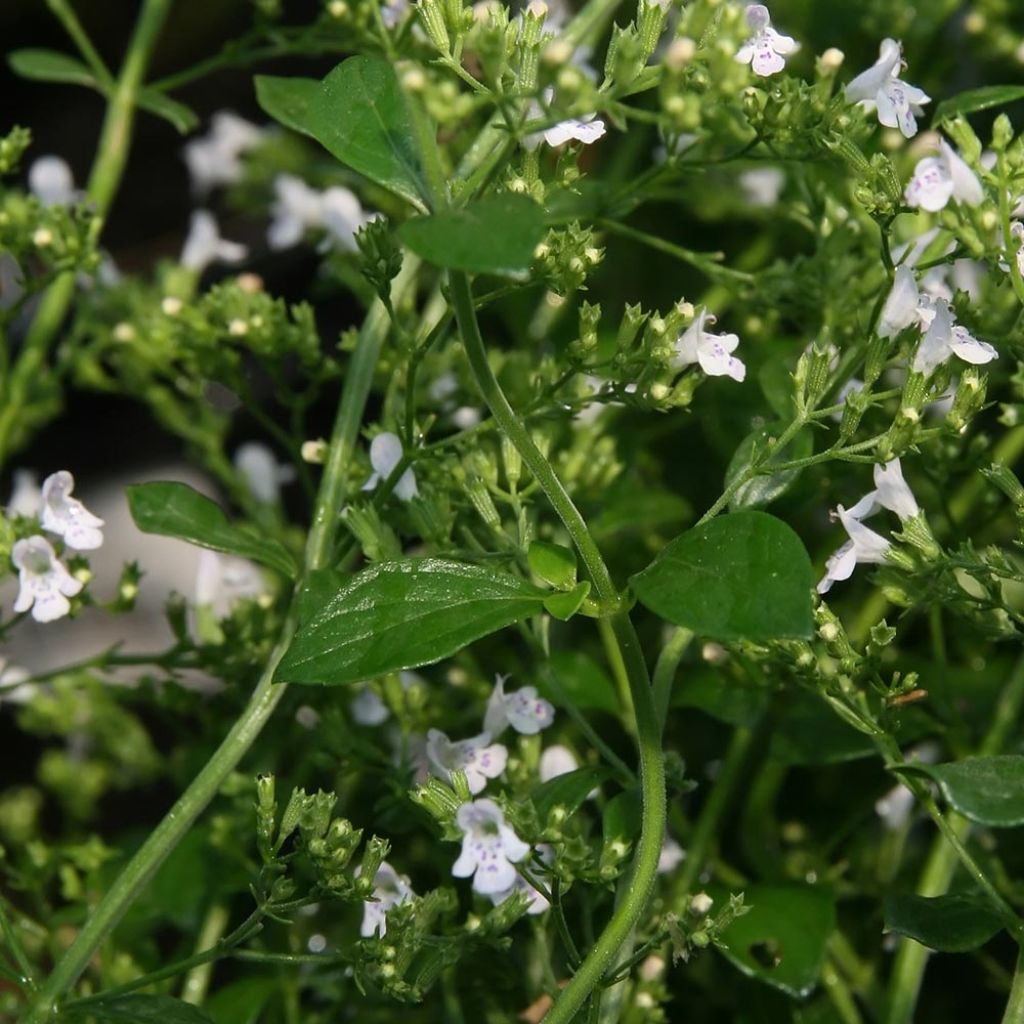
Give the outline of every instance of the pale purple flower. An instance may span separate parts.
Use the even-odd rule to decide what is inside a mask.
[[[845,88],[845,95],[848,101],[858,103],[866,110],[876,110],[879,122],[886,127],[898,127],[903,135],[909,138],[916,134],[917,126],[916,117],[923,114],[923,104],[930,102],[930,98],[920,89],[902,81],[898,76],[904,67],[901,44],[888,37],[880,43],[879,57],[875,64],[854,78]]]
[[[374,688],[368,685],[361,688],[352,699],[349,706],[354,721],[358,724],[366,726],[377,726],[386,721],[390,716],[390,711],[387,705]]]
[[[771,28],[768,8],[761,4],[751,4],[746,9],[746,20],[753,34],[735,55],[735,60],[741,63],[750,64],[756,75],[766,77],[781,71],[785,68],[785,57],[795,54],[801,47],[793,38],[779,33]]]
[[[848,512],[841,504],[835,512],[848,535],[849,540],[830,556],[826,564],[826,573],[817,586],[818,593],[823,594],[829,591],[834,582],[846,580],[851,576],[858,563],[883,564],[891,546],[888,540],[861,523],[852,512],[857,511],[867,515],[867,509],[860,510],[860,503]]]
[[[578,769],[578,761],[572,753],[566,746],[556,744],[548,747],[542,752],[539,762],[538,771],[541,782],[546,782],[559,776],[567,774]]]
[[[295,467],[286,463],[279,463],[271,450],[266,446],[258,442],[246,442],[238,448],[233,458],[233,464],[244,480],[254,499],[261,504],[276,505],[280,500],[280,487],[291,482],[295,479]]]
[[[279,174],[274,181],[275,200],[272,206],[272,222],[268,229],[268,244],[274,249],[288,248],[299,243],[308,230],[319,230],[325,232],[327,245],[345,251],[356,251],[355,234],[370,220],[356,195],[344,187],[335,186],[321,192],[312,188],[299,178],[288,174]]]
[[[903,476],[900,459],[897,457],[885,464],[875,464],[873,472],[875,489],[846,511],[846,515],[859,521],[871,515],[879,508],[884,508],[896,514],[903,522],[918,515],[919,506]]]
[[[201,549],[197,565],[195,591],[195,603],[198,607],[210,609],[217,620],[228,617],[236,605],[243,600],[257,600],[269,593],[266,581],[259,567],[252,562],[240,557]]]
[[[928,375],[954,355],[966,362],[976,365],[983,365],[999,357],[994,346],[975,338],[963,327],[955,323],[955,318],[949,304],[941,299],[935,299],[930,302],[931,314],[926,331],[919,345],[912,364],[913,371]]]
[[[241,179],[244,170],[241,157],[247,151],[261,144],[264,138],[264,130],[229,111],[219,111],[212,116],[210,129],[207,135],[194,138],[184,146],[183,154],[192,180],[193,190],[201,196],[215,186],[232,184]]]
[[[491,742],[491,735],[485,732],[471,738],[459,741],[452,741],[441,730],[432,729],[427,733],[426,754],[431,773],[445,781],[450,781],[452,772],[459,770],[464,774],[471,794],[478,794],[485,788],[487,781],[501,775],[507,765],[508,751],[504,745]]]
[[[375,875],[373,900],[363,902],[363,917],[360,930],[361,937],[367,938],[376,935],[382,939],[387,933],[386,915],[391,909],[415,897],[407,877],[398,874],[388,862],[382,861]]]
[[[931,212],[939,212],[952,200],[975,207],[983,201],[984,194],[980,181],[968,165],[944,139],[939,140],[939,155],[926,157],[918,162],[904,193],[908,205]]]
[[[42,494],[37,474],[31,470],[15,469],[13,476],[13,489],[6,507],[7,515],[29,517],[39,515],[42,504]]]
[[[50,622],[62,617],[70,611],[69,598],[81,592],[83,584],[72,576],[58,559],[50,543],[42,536],[36,535],[25,539],[18,540],[13,546],[11,557],[12,563],[19,573],[19,591],[13,607],[15,612],[22,613],[31,610],[33,619],[41,623]]]
[[[179,260],[182,266],[201,274],[207,266],[214,262],[237,263],[245,259],[249,253],[246,246],[222,238],[215,217],[208,211],[199,209],[193,212],[188,233]]]
[[[373,472],[364,485],[362,490],[372,490],[382,481],[388,479],[402,460],[403,456],[403,446],[399,436],[390,432],[382,432],[374,437],[370,445],[369,456]],[[400,476],[394,488],[395,495],[402,501],[409,501],[419,494],[413,469],[409,466]]]
[[[524,859],[529,853],[531,847],[520,839],[506,822],[503,812],[492,800],[480,799],[460,805],[456,814],[456,820],[464,835],[461,852],[452,869],[453,876],[460,878],[473,877],[473,889],[484,895],[507,892],[515,883],[517,874],[513,865]]]
[[[87,510],[80,500],[70,497],[74,486],[74,478],[70,472],[62,470],[48,476],[42,484],[40,518],[42,528],[63,538],[66,545],[77,550],[90,550],[99,548],[103,542],[102,528],[104,521]]]
[[[744,381],[746,373],[745,363],[732,355],[739,343],[738,335],[732,334],[714,335],[705,330],[705,325],[715,324],[715,317],[703,308],[690,326],[677,340],[673,366],[678,369],[697,362],[708,376],[719,376],[726,375],[737,381]]]
[[[496,907],[518,892],[527,899],[526,913],[530,916],[536,916],[548,910],[550,906],[549,900],[529,881],[522,874],[517,872],[513,885],[508,889],[502,892],[488,894],[488,897]],[[545,865],[550,865],[554,859],[554,850],[549,844],[539,844],[536,849]],[[535,870],[537,865],[531,864],[531,870]]]
[[[896,269],[892,287],[881,312],[877,333],[881,338],[891,338],[912,325],[924,326],[924,317],[931,313],[922,305],[922,297],[918,288],[913,271],[904,263]]]
[[[546,700],[538,696],[536,687],[528,686],[506,694],[504,688],[505,677],[498,675],[485,714],[484,729],[490,736],[497,737],[509,726],[523,735],[533,735],[550,726],[554,719],[554,707]]]

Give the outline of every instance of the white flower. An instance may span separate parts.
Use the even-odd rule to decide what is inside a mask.
[[[415,896],[407,877],[398,874],[388,862],[382,861],[374,877],[374,885],[373,900],[363,902],[363,917],[360,930],[361,937],[367,938],[376,935],[382,938],[386,935],[386,914],[390,910]]]
[[[181,266],[201,274],[210,263],[217,262],[236,263],[246,259],[249,250],[244,245],[221,238],[216,218],[207,210],[197,210],[192,213],[189,230],[179,260]]]
[[[243,153],[261,144],[264,137],[263,129],[228,111],[221,111],[212,115],[210,133],[186,143],[183,153],[192,181],[193,189],[199,194],[204,194],[215,186],[231,184],[241,179],[243,172],[241,157]]]
[[[452,867],[453,876],[459,878],[473,877],[473,889],[484,895],[508,891],[514,885],[517,875],[513,865],[526,857],[531,849],[506,823],[503,811],[492,801],[485,798],[460,805],[456,815],[456,820],[464,835],[460,856]]]
[[[279,463],[270,449],[266,446],[257,442],[247,442],[239,447],[234,456],[233,461],[235,468],[239,472],[256,501],[265,504],[277,504],[280,499],[280,486],[292,482],[295,478],[295,469],[292,465]]]
[[[13,607],[15,612],[22,613],[32,609],[32,618],[41,623],[53,621],[66,615],[70,609],[69,597],[77,595],[83,589],[83,584],[70,575],[64,565],[58,560],[50,543],[43,536],[37,535],[16,542],[13,547],[11,557],[13,565],[19,572],[19,591]]]
[[[236,604],[243,600],[256,600],[267,595],[268,589],[262,573],[254,563],[236,556],[222,554],[202,548],[199,556],[196,576],[195,601],[197,606],[210,608],[217,619],[227,618]]]
[[[852,395],[858,393],[863,390],[864,386],[863,380],[856,378],[849,378],[840,388],[836,396],[835,405],[845,405],[848,398]],[[837,422],[841,422],[843,415],[843,411],[839,410],[831,414],[831,418]]]
[[[773,167],[749,169],[739,175],[739,183],[743,193],[745,201],[752,206],[762,208],[769,208],[776,205],[785,183],[785,174],[781,169]]]
[[[526,735],[534,735],[551,725],[554,719],[554,707],[546,700],[538,696],[537,687],[527,686],[506,695],[504,688],[505,677],[498,675],[485,714],[484,729],[490,736],[497,737],[510,725],[516,732]]]
[[[21,685],[31,679],[31,673],[26,669],[19,666],[10,665],[4,657],[0,656],[0,702],[7,701],[11,703],[22,704],[30,702],[36,687]]]
[[[887,127],[898,127],[904,136],[910,139],[917,131],[916,116],[923,114],[922,104],[930,102],[930,98],[920,89],[902,81],[898,76],[904,66],[901,44],[887,37],[880,45],[879,57],[873,66],[855,77],[845,88],[847,101],[859,103],[866,110],[876,109],[880,123]]]
[[[943,209],[951,199],[972,206],[979,205],[985,196],[980,181],[968,165],[944,139],[939,140],[940,151],[938,156],[925,157],[917,163],[913,175],[904,192],[905,198],[909,206],[923,209],[930,212],[937,212]]]
[[[60,157],[50,155],[37,158],[28,169],[28,183],[30,191],[46,206],[70,206],[78,200],[80,193],[75,189],[73,174],[69,165]]]
[[[834,582],[849,579],[858,563],[884,564],[891,545],[888,540],[861,523],[852,513],[860,510],[860,503],[849,511],[839,505],[836,514],[847,533],[850,539],[828,558],[826,565],[826,573],[817,586],[818,593],[823,594],[828,592]],[[861,514],[867,514],[866,508]]]
[[[673,837],[666,835],[663,841],[656,870],[660,874],[672,873],[686,857],[687,853]]]
[[[35,516],[40,513],[42,502],[42,494],[36,473],[30,470],[16,469],[13,475],[13,489],[6,507],[7,514],[28,517]]]
[[[849,510],[849,514],[859,519],[865,518],[865,514],[858,514],[862,505],[869,499],[876,505],[895,513],[902,522],[919,514],[919,507],[903,476],[900,460],[898,456],[882,466],[876,464],[873,471],[875,490],[859,502],[854,508]]]
[[[465,774],[470,791],[475,795],[484,789],[488,779],[495,779],[505,770],[508,754],[507,748],[501,744],[490,744],[491,736],[486,732],[466,740],[452,742],[441,730],[432,729],[427,733],[426,754],[433,775],[450,782],[451,772],[459,769]]]
[[[49,476],[44,480],[41,491],[41,525],[43,529],[61,536],[66,545],[77,550],[92,550],[100,547],[104,543],[101,528],[104,524],[103,520],[90,513],[79,500],[70,497],[74,484],[74,478],[70,472],[63,470]]]
[[[365,686],[359,690],[350,702],[350,710],[354,721],[358,724],[368,726],[376,726],[381,724],[390,717],[390,711],[387,705],[373,687]]]
[[[735,55],[735,60],[744,64],[751,64],[753,70],[757,75],[766,77],[783,70],[786,62],[784,58],[798,51],[800,46],[793,38],[780,34],[770,27],[770,16],[767,6],[760,4],[751,4],[746,9],[746,20],[753,34]]]
[[[931,314],[930,322],[915,354],[912,366],[913,371],[929,375],[953,355],[971,364],[983,365],[999,357],[994,346],[974,338],[964,327],[955,324],[955,318],[947,302],[941,299],[935,299],[930,302]]]
[[[505,891],[487,894],[489,898],[496,907],[518,892],[527,899],[527,915],[536,916],[548,910],[550,906],[548,899],[529,881],[521,874],[517,872],[513,885]],[[545,865],[550,865],[554,859],[554,848],[547,844],[539,844],[536,849]],[[531,865],[531,870],[535,869],[536,865]]]
[[[299,243],[307,231],[321,230],[326,233],[328,241],[343,250],[356,251],[355,234],[370,219],[363,209],[358,198],[348,189],[338,186],[319,192],[294,175],[280,174],[274,180],[275,200],[272,207],[272,222],[268,230],[268,244],[275,249],[287,248]]]
[[[922,326],[922,300],[912,270],[904,263],[896,269],[892,287],[881,312],[877,333],[881,338],[892,338],[908,327],[915,324]]]
[[[676,356],[672,364],[677,369],[697,362],[708,376],[726,375],[739,382],[745,380],[746,368],[743,362],[731,355],[740,342],[736,334],[715,335],[705,331],[705,325],[715,323],[715,317],[703,309],[690,326],[676,341]]]
[[[539,762],[538,771],[541,782],[547,782],[556,777],[570,773],[578,769],[578,763],[572,752],[566,746],[556,744],[546,748],[542,753]]]
[[[370,445],[369,457],[373,471],[362,490],[372,490],[382,481],[387,480],[403,458],[403,447],[400,438],[392,432],[382,432],[373,438]],[[400,476],[394,488],[395,495],[402,501],[409,501],[419,494],[413,469],[409,466]]]
[[[544,141],[550,146],[556,147],[570,141],[576,141],[588,146],[597,141],[606,134],[606,126],[604,121],[596,118],[596,113],[577,118],[566,119],[543,132]]]
[[[409,7],[409,0],[389,0],[389,2],[384,3],[381,8],[381,17],[384,24],[387,28],[394,28],[399,22]]]

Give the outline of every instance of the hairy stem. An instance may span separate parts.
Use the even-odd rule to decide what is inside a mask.
[[[609,617],[612,633],[625,669],[635,713],[642,803],[641,830],[633,863],[619,902],[605,928],[545,1018],[546,1024],[565,1024],[575,1016],[601,982],[646,908],[655,880],[665,826],[666,806],[664,772],[659,723],[644,657],[628,613],[617,609]],[[551,466],[535,444],[529,432],[509,404],[491,368],[476,317],[470,284],[466,273],[450,273],[452,303],[470,367],[494,419],[517,450],[569,532],[592,579],[598,599],[609,608],[619,608],[620,598],[599,550],[583,518]]]

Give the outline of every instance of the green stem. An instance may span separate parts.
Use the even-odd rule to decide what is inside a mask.
[[[660,652],[653,674],[653,696],[661,734],[663,734],[669,708],[672,690],[679,663],[693,638],[693,633],[682,627],[676,627]]]
[[[171,0],[145,0],[138,17],[125,60],[109,100],[95,159],[86,190],[87,198],[100,218],[106,215],[122,178],[130,147],[136,100],[153,50],[171,6]],[[20,439],[15,432],[23,416],[23,409],[42,370],[52,343],[67,313],[75,289],[75,273],[67,272],[56,279],[45,293],[29,331],[22,350],[2,391],[3,402],[0,411],[0,468],[4,465],[12,447]]]
[[[19,984],[27,985],[31,989],[35,989],[35,982],[30,961],[7,913],[4,901],[0,898],[0,932],[3,936],[4,942],[11,954],[17,966],[21,976],[18,980]]]
[[[1001,1024],[1024,1024],[1024,948],[1019,954],[1010,994],[1006,1009]]]
[[[47,0],[47,4],[58,19],[75,44],[102,88],[109,91],[114,88],[114,80],[102,59],[96,50],[80,22],[75,12],[66,0]]]
[[[204,920],[196,945],[196,953],[202,953],[216,946],[224,935],[230,919],[229,910],[223,903],[216,903],[209,910]],[[188,973],[182,985],[181,999],[185,1002],[198,1006],[202,1005],[212,976],[213,960],[195,965]]]
[[[616,611],[608,618],[627,673],[635,712],[642,802],[641,832],[621,900],[605,928],[545,1018],[546,1024],[565,1024],[575,1016],[604,977],[644,911],[654,885],[665,826],[666,807],[664,769],[659,726],[645,661],[628,612]],[[450,273],[451,298],[467,358],[479,388],[493,416],[540,485],[571,536],[591,576],[599,601],[612,609],[620,606],[619,595],[597,546],[583,518],[551,466],[509,404],[492,371],[476,317],[470,284],[465,272]]]

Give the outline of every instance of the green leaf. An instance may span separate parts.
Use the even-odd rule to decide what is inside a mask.
[[[545,610],[554,617],[562,621],[567,621],[577,614],[589,594],[591,587],[590,581],[583,580],[570,591],[550,594],[544,600]]]
[[[560,806],[565,808],[569,817],[573,815],[591,792],[610,777],[611,772],[606,768],[583,767],[551,779],[537,788],[532,795],[532,800],[538,812],[540,821],[544,823],[553,807]]]
[[[930,765],[920,763],[898,766],[895,770],[899,772],[924,774],[937,782],[944,798],[960,813],[975,822],[992,827],[1012,827],[1024,824],[1024,755],[998,755],[986,757],[972,757],[953,763]]]
[[[551,543],[534,540],[529,546],[527,556],[530,569],[537,577],[554,587],[565,590],[571,589],[575,585],[577,570],[576,556],[571,549]]]
[[[12,51],[8,56],[8,64],[17,75],[34,80],[78,85],[99,89],[99,84],[90,69],[78,59],[59,51],[29,48]]]
[[[280,989],[274,977],[253,976],[244,978],[226,985],[211,994],[204,1003],[215,1024],[257,1024],[265,1006]]]
[[[309,126],[310,110],[314,95],[321,89],[321,82],[317,79],[294,77],[285,77],[258,75],[254,78],[256,97],[259,104],[266,113],[281,124],[294,131],[305,134],[311,134]]]
[[[310,93],[305,123],[307,131],[341,162],[424,210],[426,206],[422,198],[428,194],[425,187],[411,119],[394,67],[382,59],[354,55],[340,64],[325,77],[316,93]],[[292,98],[300,105],[301,92],[296,90]]]
[[[477,273],[515,274],[528,270],[533,260],[535,249],[545,235],[544,215],[540,206],[523,195],[503,194],[487,197],[463,207],[409,220],[399,229],[399,236],[410,249],[435,265]]]
[[[833,897],[824,888],[792,884],[752,886],[744,890],[745,903],[750,909],[721,933],[718,948],[741,972],[799,998],[809,995],[819,979],[828,941],[835,927],[835,907]],[[724,904],[727,895],[717,890],[712,894]]]
[[[730,507],[736,509],[760,507],[772,503],[787,492],[802,472],[798,468],[755,476],[739,487],[733,496]],[[738,446],[726,470],[725,485],[730,486],[734,480],[748,470],[752,463],[772,447],[773,440],[778,437],[785,425],[780,423],[766,426],[749,434]],[[803,430],[776,457],[780,462],[805,458],[813,454],[813,438],[810,430]]]
[[[332,573],[317,573],[300,598],[298,630],[276,673],[279,682],[337,685],[368,679],[389,672],[430,664],[454,654],[477,639],[540,611],[547,593],[509,573],[486,567],[436,559],[426,558],[378,563],[345,580]]]
[[[988,942],[1003,926],[1002,921],[989,902],[980,895],[968,893],[927,897],[911,894],[896,894],[888,896],[884,902],[884,921],[887,929],[910,938],[932,949],[944,952],[967,952],[978,948]]]
[[[93,1020],[110,1024],[213,1024],[212,1020],[204,1011],[193,1005],[165,995],[131,993],[107,999],[99,998],[78,1009],[70,1008],[62,1010],[62,1016],[87,1017]]]
[[[1024,99],[1024,86],[1016,85],[996,85],[983,87],[963,92],[940,103],[934,111],[934,122],[951,119],[958,116],[1009,104]]]
[[[291,578],[297,575],[296,563],[285,547],[276,540],[258,537],[229,522],[223,510],[216,503],[185,484],[176,482],[155,482],[127,487],[127,493],[131,514],[137,526],[144,532],[178,538],[206,548],[238,555],[262,563]]]
[[[155,90],[149,89],[143,89],[137,99],[137,103],[140,108],[167,121],[181,134],[186,134],[194,130],[199,124],[199,117],[191,108]]]
[[[767,708],[771,697],[771,691],[763,686],[753,685],[744,678],[731,678],[717,668],[699,664],[688,667],[677,686],[673,690],[671,702],[672,706],[696,708],[717,719],[731,725],[748,727],[754,725]]]
[[[617,839],[625,839],[633,842],[640,831],[641,823],[641,798],[638,790],[630,789],[621,793],[606,803],[602,815],[602,834],[605,842]]]
[[[665,619],[708,638],[761,640],[810,637],[813,633],[812,596],[814,575],[810,560],[799,538],[786,523],[763,512],[741,511],[721,516],[682,534],[668,545],[648,568],[630,579],[640,602]]]
[[[617,714],[619,710],[619,702],[614,685],[606,673],[586,654],[573,650],[554,652],[547,667],[557,681],[566,698],[574,707],[595,709]],[[538,688],[544,696],[559,703],[558,697],[547,687],[543,674],[537,679]]]

